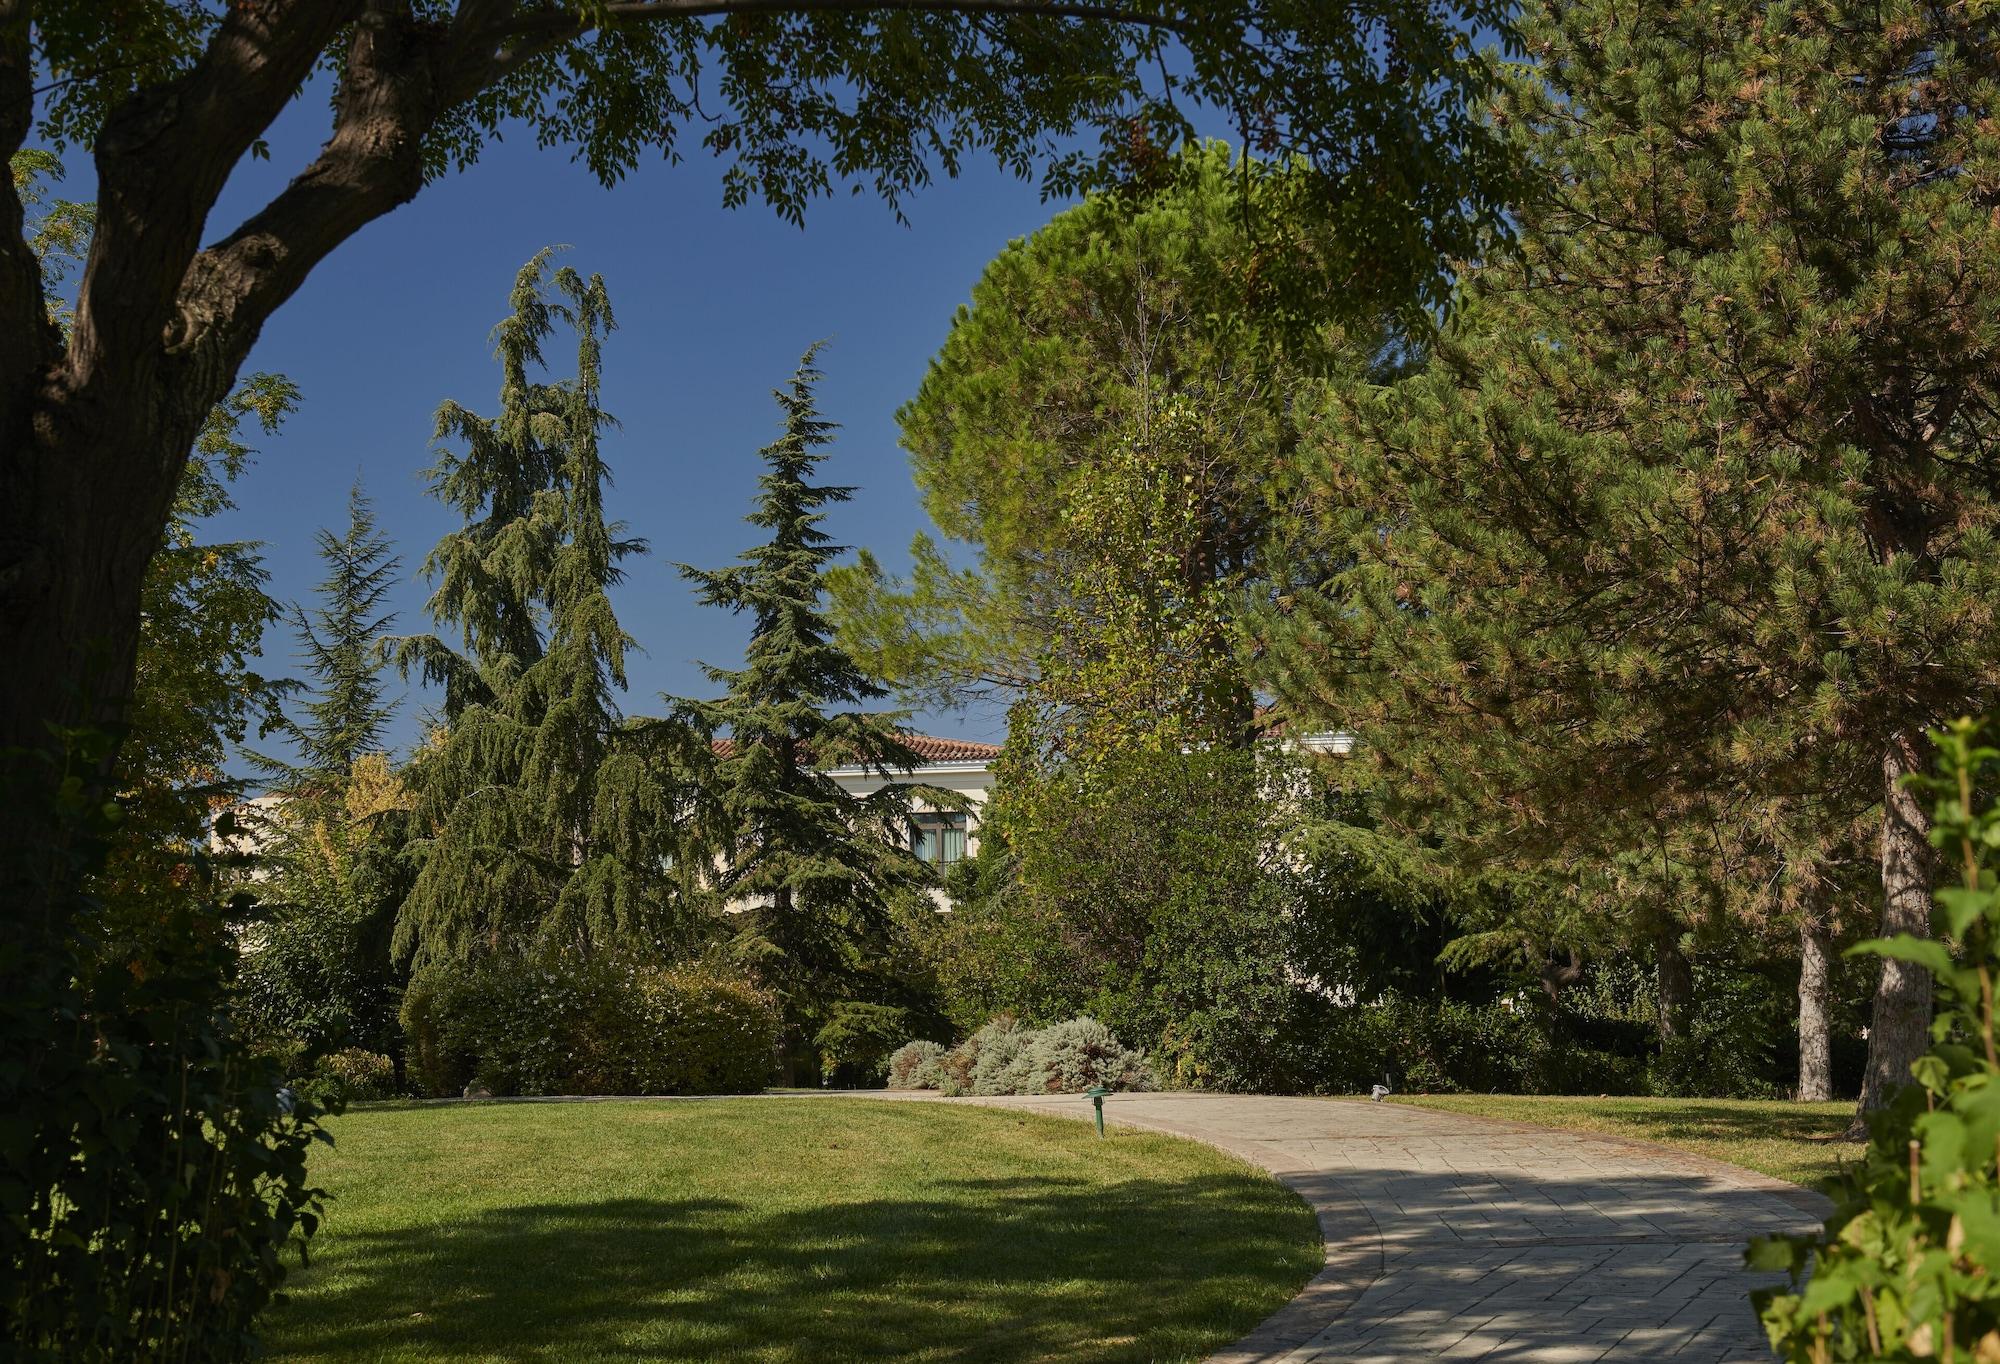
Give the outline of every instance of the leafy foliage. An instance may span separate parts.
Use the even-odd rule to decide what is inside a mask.
[[[207,833],[211,814],[241,790],[225,772],[231,749],[279,724],[285,685],[269,680],[253,666],[267,625],[279,617],[279,608],[263,589],[268,577],[255,542],[212,543],[203,540],[201,523],[234,507],[228,488],[255,454],[241,432],[246,419],[272,434],[298,401],[297,387],[281,376],[258,374],[212,412],[184,475],[168,534],[149,566],[128,733],[122,749],[129,818],[98,878],[101,894],[143,896],[158,888],[174,895],[172,870]]]
[[[1752,1265],[1791,1272],[1791,1291],[1767,1290],[1759,1295],[1760,1310],[1774,1346],[1793,1361],[1950,1358],[1960,1349],[1973,1358],[2000,1351],[2000,1301],[1990,1267],[2000,1263],[2000,1052],[1995,1049],[1994,976],[2000,969],[2000,887],[1995,850],[2000,847],[2000,808],[1982,803],[2000,762],[1980,723],[1961,720],[1933,736],[1939,750],[1937,775],[1915,783],[1936,800],[1931,838],[1957,865],[1959,884],[1937,892],[1935,940],[1906,935],[1862,944],[1856,951],[1915,960],[1934,973],[1940,998],[1930,1051],[1912,1067],[1915,1080],[1871,1123],[1869,1148],[1861,1164],[1845,1173],[1836,1210],[1817,1235],[1761,1242],[1750,1252]]]
[[[891,1057],[888,1073],[890,1087],[940,1090],[947,1094],[1018,1095],[1077,1094],[1097,1085],[1121,1091],[1153,1088],[1144,1053],[1126,1048],[1108,1028],[1091,1017],[1078,1017],[1038,1029],[1023,1028],[1010,1019],[983,1028],[949,1051],[927,1040],[908,1043]]]
[[[492,954],[470,965],[444,961],[412,978],[403,1009],[416,1081],[430,1094],[454,1097],[469,1084],[497,1095],[738,1093],[759,1091],[774,1073],[781,1020],[776,1001],[735,974],[698,963],[669,964],[621,953],[551,950],[527,958]]]
[[[597,444],[608,417],[598,405],[602,339],[614,325],[603,281],[563,267],[550,274],[546,249],[520,270],[495,345],[502,373],[500,414],[490,420],[448,401],[437,412],[437,437],[463,441],[464,453],[446,451],[433,470],[433,493],[465,517],[465,526],[441,539],[424,566],[437,585],[428,609],[464,637],[464,655],[430,635],[397,641],[397,663],[445,689],[441,724],[410,766],[418,873],[397,921],[395,949],[419,965],[557,941],[579,946],[656,944],[693,933],[672,866],[681,798],[673,770],[675,728],[623,719],[615,702],[630,641],[615,618],[608,592],[623,576],[621,561],[644,547],[604,516],[605,469]],[[547,382],[531,377],[559,323],[577,333],[575,378]]]
[[[1281,225],[1303,209],[1338,219],[1345,251],[1320,265],[1358,294],[1441,303],[1440,263],[1473,253],[1499,219],[1514,172],[1478,107],[1490,73],[1467,35],[1504,30],[1510,11],[1487,0],[1415,5],[1386,0],[1178,0],[1165,4],[883,5],[875,8],[720,4],[709,17],[587,0],[477,5],[426,0],[374,21],[456,73],[429,125],[415,128],[430,177],[468,165],[508,123],[522,122],[543,145],[568,144],[604,183],[615,183],[651,153],[676,161],[698,149],[723,163],[723,202],[733,206],[759,197],[791,221],[838,186],[870,190],[893,205],[981,152],[1023,179],[1039,168],[1049,197],[1161,172],[1168,150],[1191,136],[1191,110],[1220,109],[1268,154],[1312,166],[1313,185],[1270,217]],[[154,0],[108,10],[87,0],[54,0],[33,13],[34,46],[49,69],[79,74],[53,84],[39,131],[55,144],[95,141],[112,112],[135,95],[190,76],[231,26],[213,5]],[[313,44],[338,76],[353,66],[343,27],[363,11],[351,0],[322,15],[283,13],[238,40]],[[1284,252],[1273,251],[1270,275],[1283,274]]]
[[[1043,1023],[1088,1011],[1122,1036],[1143,1041],[1179,1084],[1252,1089],[1275,1080],[1265,1066],[1292,1007],[1303,884],[1289,872],[1261,792],[1259,762],[1253,753],[1209,749],[1177,753],[1134,753],[1054,769],[1029,788],[1003,786],[992,807],[977,862],[1007,864],[984,898],[961,899],[927,945],[952,1013],[967,1028],[1002,1011]]]
[[[1914,768],[1923,727],[1993,702],[2000,638],[1991,606],[2000,578],[1994,539],[2000,309],[1991,279],[2000,248],[1985,192],[1997,155],[1980,122],[1995,105],[1996,28],[1985,12],[1920,4],[1697,7],[1558,0],[1525,20],[1535,64],[1506,80],[1501,117],[1550,186],[1521,206],[1517,251],[1471,271],[1458,320],[1420,373],[1390,387],[1337,386],[1312,446],[1320,585],[1289,598],[1264,636],[1274,685],[1296,719],[1353,730],[1398,822],[1487,865],[1595,869],[1576,907],[1594,918],[1632,906],[1630,942],[1667,944],[1706,919],[1834,925],[1834,909],[1870,882],[1889,885],[1883,915],[1921,929],[1930,871],[1919,811],[1898,805],[1896,775]],[[1890,962],[1878,998],[1869,1102],[1884,1097],[1921,1041],[1928,1006],[1921,971]]]
[[[7,935],[0,956],[9,987],[0,1003],[0,1026],[31,1060],[0,1072],[0,1309],[12,1358],[41,1361],[232,1360],[254,1352],[253,1319],[283,1281],[282,1250],[316,1231],[322,1200],[305,1167],[312,1143],[327,1140],[312,1106],[280,1090],[281,1072],[242,1050],[228,1014],[228,987],[236,956],[228,909],[215,898],[212,866],[191,858],[176,881],[146,886],[144,896],[83,896],[73,910],[89,934],[63,956],[31,955],[25,935]],[[80,774],[110,748],[105,735],[80,732],[67,736],[73,767],[60,783],[64,804],[58,815],[77,832],[48,855],[100,857],[125,824],[122,807],[91,804]]]
[[[10,159],[12,186],[24,212],[25,242],[40,266],[43,288],[52,320],[66,331],[72,319],[72,311],[63,294],[70,276],[81,269],[95,225],[95,204],[50,197],[53,184],[64,179],[64,167],[56,153],[40,147],[15,150]]]
[[[347,1048],[331,1053],[315,1068],[314,1078],[345,1102],[382,1099],[394,1096],[399,1088],[396,1064],[390,1056],[357,1048]]]
[[[823,1082],[831,1086],[849,1087],[879,1083],[887,1076],[889,1058],[910,1031],[910,1011],[901,1007],[844,1000],[831,1008],[829,1020],[813,1037],[813,1047],[820,1054]]]
[[[259,918],[244,934],[243,959],[237,982],[238,1013],[260,1046],[286,1061],[295,1076],[308,1073],[316,1059],[333,1051],[359,1048],[400,1058],[403,1042],[397,1021],[403,978],[389,950],[397,909],[409,888],[409,869],[401,853],[407,832],[409,796],[383,756],[364,755],[335,790],[284,804],[271,819],[263,861],[270,874],[256,886],[261,896]]]
[[[946,1049],[942,1044],[928,1040],[915,1040],[904,1044],[891,1053],[887,1063],[886,1078],[890,1088],[914,1088],[916,1077],[929,1066],[933,1066],[944,1056]]]
[[[350,493],[346,531],[321,530],[315,540],[326,569],[312,612],[295,604],[290,612],[311,680],[303,721],[287,720],[283,728],[296,749],[293,760],[258,760],[282,785],[263,810],[261,920],[244,936],[245,958],[238,986],[240,1010],[261,1045],[286,1060],[295,1075],[306,1075],[317,1059],[338,1048],[402,1056],[396,1020],[402,980],[389,948],[398,908],[410,889],[410,869],[403,853],[410,831],[410,794],[381,751],[383,729],[393,710],[379,679],[382,637],[393,617],[381,608],[399,564],[375,526],[370,505],[357,482]]]
[[[870,558],[835,575],[836,618],[861,657],[910,696],[943,703],[984,695],[1029,696],[1058,711],[1080,708],[1101,724],[1149,727],[1180,713],[1203,733],[1239,731],[1248,724],[1247,689],[1235,673],[1236,621],[1248,601],[1273,590],[1273,551],[1283,536],[1300,432],[1296,412],[1309,376],[1371,366],[1388,336],[1379,321],[1334,326],[1327,299],[1305,304],[1295,326],[1271,306],[1243,302],[1278,260],[1312,261],[1339,249],[1307,219],[1283,218],[1279,243],[1257,225],[1266,206],[1287,201],[1299,176],[1209,143],[1174,158],[1160,184],[1145,196],[1096,195],[1005,250],[988,265],[899,423],[927,509],[941,530],[977,551],[978,570],[954,566],[935,542],[919,536],[909,579],[892,579]]]

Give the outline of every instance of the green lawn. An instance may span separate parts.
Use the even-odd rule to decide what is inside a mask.
[[[1752,1169],[1811,1188],[1835,1174],[1839,1161],[1857,1161],[1864,1146],[1837,1140],[1855,1114],[1853,1102],[1817,1103],[1687,1099],[1539,1097],[1482,1095],[1398,1096],[1395,1102],[1523,1122],[1551,1128],[1592,1131],[1646,1139]]]
[[[1260,1173],[1200,1144],[1115,1129],[1101,1142],[1087,1124],[991,1110],[862,1100],[773,1098],[717,1101],[361,1107],[332,1123],[337,1147],[316,1159],[315,1176],[336,1197],[308,1269],[290,1279],[291,1300],[265,1317],[265,1337],[276,1360],[1092,1361],[1189,1361],[1244,1333],[1294,1294],[1322,1262],[1315,1220],[1302,1202]]]

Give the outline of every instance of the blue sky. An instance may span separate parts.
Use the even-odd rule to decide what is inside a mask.
[[[829,337],[821,405],[844,428],[824,472],[861,491],[828,519],[841,544],[870,547],[899,567],[912,533],[928,526],[896,439],[895,409],[911,395],[984,265],[1010,238],[1032,232],[1061,207],[1041,202],[1038,190],[982,164],[909,199],[907,228],[878,199],[841,197],[815,204],[802,231],[760,206],[722,209],[718,166],[700,155],[677,167],[654,163],[607,191],[561,149],[537,150],[524,137],[493,146],[473,170],[446,178],[341,248],[267,326],[248,368],[284,372],[302,387],[303,405],[235,489],[240,509],[215,527],[220,536],[260,539],[279,599],[306,598],[319,572],[312,534],[343,519],[346,490],[359,473],[405,561],[396,602],[402,630],[429,629],[417,565],[453,519],[424,493],[432,410],[447,396],[490,414],[498,385],[488,341],[516,269],[544,244],[568,243],[570,264],[605,277],[620,327],[606,346],[604,404],[623,424],[608,440],[613,512],[652,543],[615,599],[622,621],[646,652],[632,663],[628,711],[654,710],[658,692],[707,694],[696,660],[734,665],[748,625],[697,603],[671,566],[676,559],[709,568],[731,561],[755,535],[745,523],[761,447],[778,429],[768,390],[788,378],[807,343]],[[271,160],[245,163],[210,223],[211,239],[231,229],[301,166],[323,136],[325,108],[313,97],[296,104],[271,137]],[[996,740],[1005,728],[997,712],[919,718],[928,732]],[[266,655],[272,672],[296,670],[290,634],[274,628]],[[396,725],[399,746],[414,737],[424,698],[412,692]],[[73,174],[64,192],[84,198],[88,177]]]

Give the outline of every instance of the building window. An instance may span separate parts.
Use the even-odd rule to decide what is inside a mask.
[[[940,866],[956,863],[965,857],[969,818],[964,813],[922,813],[911,817],[911,848],[920,860]]]

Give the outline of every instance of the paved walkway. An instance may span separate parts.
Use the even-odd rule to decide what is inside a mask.
[[[1411,1361],[1669,1361],[1704,1364],[1771,1359],[1746,1296],[1763,1279],[1742,1269],[1742,1252],[1750,1235],[1814,1226],[1827,1208],[1815,1195],[1744,1170],[1645,1143],[1541,1129],[1391,1104],[1221,1095],[1119,1094],[1106,1100],[1107,1120],[1200,1139],[1269,1170],[1313,1204],[1326,1242],[1327,1266],[1294,1301],[1210,1364],[1407,1364]],[[1061,1099],[940,1100],[1017,1107],[1087,1119],[1087,1100]]]

